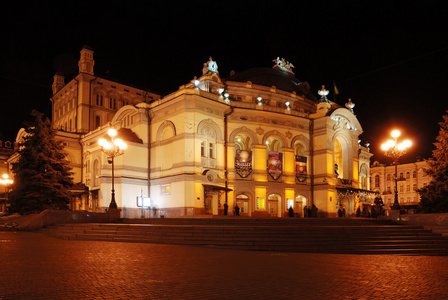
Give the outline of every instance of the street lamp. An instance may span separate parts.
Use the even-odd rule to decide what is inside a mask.
[[[0,179],[0,184],[3,184],[5,187],[5,199],[6,201],[5,206],[8,205],[8,185],[12,184],[13,182],[13,180],[9,179],[9,178],[8,174],[3,174],[2,177],[2,179]],[[1,208],[0,210],[1,212]]]
[[[394,160],[395,170],[394,180],[395,182],[395,192],[394,203],[391,210],[399,210],[400,208],[398,200],[397,179],[398,181],[397,174],[397,166],[399,158],[406,153],[407,148],[409,148],[412,144],[410,140],[406,140],[400,143],[399,144],[397,140],[400,135],[400,131],[394,129],[391,134],[394,140],[389,140],[380,147],[385,153],[386,156],[390,157]]]
[[[114,177],[114,158],[123,154],[125,149],[127,148],[127,144],[120,139],[115,139],[117,132],[115,129],[111,128],[108,132],[109,137],[110,135],[111,143],[102,137],[98,142],[101,147],[101,149],[104,153],[108,155],[108,161],[112,166],[112,182],[111,201],[109,207],[111,209],[117,209],[117,204],[115,200]]]

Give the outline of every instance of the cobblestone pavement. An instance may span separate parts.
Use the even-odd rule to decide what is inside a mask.
[[[448,257],[416,256],[315,254],[256,252],[185,246],[133,243],[121,243],[90,241],[67,241],[55,239],[38,233],[20,232],[0,232],[0,299],[212,299],[448,299]]]

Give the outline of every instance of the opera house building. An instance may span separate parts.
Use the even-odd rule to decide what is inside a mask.
[[[370,154],[368,148],[359,144],[359,135],[364,131],[353,111],[354,104],[350,101],[344,107],[327,99],[329,91],[322,87],[311,88],[307,82],[301,82],[296,78],[291,64],[280,57],[268,63],[269,67],[251,69],[234,72],[224,78],[219,73],[217,63],[211,58],[192,72],[192,79],[165,97],[95,75],[93,51],[85,46],[80,53],[78,74],[67,84],[63,75],[54,75],[52,104],[52,120],[58,131],[58,138],[63,140],[74,175],[75,186],[71,206],[72,210],[104,211],[111,204],[111,191],[114,186],[116,204],[124,218],[223,215],[225,202],[229,208],[228,214],[233,215],[235,205],[239,207],[241,216],[254,217],[288,217],[288,209],[292,207],[296,216],[303,217],[304,206],[317,205],[319,217],[335,217],[339,207],[343,206],[349,216],[364,205],[370,205]],[[110,139],[108,132],[112,127],[117,131],[116,137],[128,146],[112,158],[98,142],[101,138]],[[17,142],[21,139],[22,130],[18,135]]]

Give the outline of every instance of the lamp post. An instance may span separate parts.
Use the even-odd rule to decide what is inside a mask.
[[[13,182],[13,180],[9,179],[9,178],[8,174],[3,174],[2,177],[2,179],[0,179],[0,183],[4,185],[5,187],[5,196],[5,208],[8,204],[8,185],[12,184]],[[1,212],[1,208],[0,206],[0,210]]]
[[[111,127],[108,132],[109,137],[110,135],[111,143],[102,137],[98,142],[101,147],[101,149],[104,153],[108,155],[108,161],[112,166],[112,180],[111,201],[109,207],[111,209],[117,209],[117,204],[115,200],[114,177],[114,158],[123,154],[125,149],[127,148],[127,144],[120,139],[116,139],[117,131]]]
[[[397,168],[398,160],[401,156],[405,154],[407,150],[412,144],[410,140],[406,140],[400,143],[399,144],[397,139],[400,135],[400,131],[394,129],[391,134],[394,140],[389,140],[380,147],[385,153],[386,156],[390,157],[394,160],[395,170],[394,178],[395,184],[395,188],[394,203],[391,210],[399,210],[400,208],[398,199],[397,180],[398,180],[397,175]]]

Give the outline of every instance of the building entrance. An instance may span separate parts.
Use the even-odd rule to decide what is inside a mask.
[[[278,213],[278,201],[274,200],[268,200],[267,206],[268,210],[268,215],[272,217],[277,217]]]
[[[268,196],[267,207],[267,215],[271,217],[280,217],[279,214],[279,210],[281,198],[280,195],[276,194],[272,194]]]
[[[236,203],[240,209],[240,216],[248,216],[250,215],[249,210],[249,200],[250,200],[248,196],[244,194],[240,194],[242,195],[238,195],[236,199]]]

